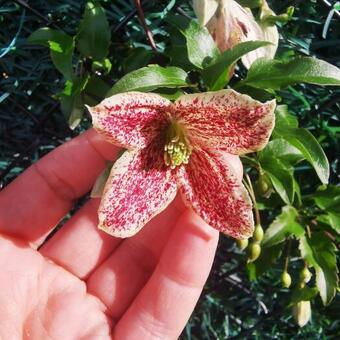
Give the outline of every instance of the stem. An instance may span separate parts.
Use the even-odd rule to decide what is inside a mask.
[[[139,18],[140,20],[145,33],[146,34],[149,41],[151,47],[154,52],[158,52],[157,51],[156,45],[153,38],[152,33],[147,25],[145,18],[145,17],[141,4],[140,0],[135,0],[135,4],[139,15]]]
[[[291,250],[292,241],[290,238],[288,241],[287,251],[284,265],[284,271],[286,271],[287,273],[289,262]]]
[[[253,203],[255,213],[256,225],[261,225],[260,213],[257,207],[256,199],[252,184],[250,179],[248,175],[247,174],[245,175],[246,181],[243,181],[243,182],[249,193],[252,201]]]

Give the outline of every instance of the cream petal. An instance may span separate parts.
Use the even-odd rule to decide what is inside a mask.
[[[251,201],[247,192],[243,185],[234,173],[232,169],[223,159],[222,154],[206,150],[194,150],[190,158],[189,163],[186,167],[179,168],[178,179],[181,194],[185,203],[190,207],[210,225],[220,231],[228,235],[238,239],[248,238],[253,234],[254,224]]]
[[[143,150],[126,151],[116,162],[113,167],[105,187],[101,203],[99,209],[99,228],[113,236],[125,238],[135,234],[151,219],[167,207],[170,202],[174,199],[177,191],[177,185],[171,171],[164,164],[162,143],[156,141]]]
[[[219,91],[185,95],[180,97],[175,103],[173,109],[173,114],[185,127],[189,138],[193,144],[196,143],[204,147],[213,148],[224,150],[232,154],[242,154],[257,151],[263,148],[267,143],[273,129],[275,120],[274,112],[276,104],[275,100],[264,103],[257,101],[246,95],[238,93],[236,91],[228,89]]]
[[[126,148],[143,148],[148,145],[159,132],[162,125],[166,124],[168,109],[172,102],[156,94],[136,92],[125,92],[127,93],[117,94],[105,99],[100,103],[93,107],[87,107],[92,116],[93,124],[94,128],[100,133],[104,135],[111,142]]]

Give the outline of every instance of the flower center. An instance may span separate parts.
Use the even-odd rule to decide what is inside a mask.
[[[164,161],[166,165],[173,169],[177,166],[179,166],[182,164],[188,164],[189,159],[192,149],[188,143],[185,132],[184,128],[175,120],[171,120],[170,124],[166,131],[166,139],[164,149]]]

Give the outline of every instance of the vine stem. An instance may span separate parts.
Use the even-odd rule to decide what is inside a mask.
[[[284,265],[284,271],[286,271],[287,273],[289,263],[290,255],[291,251],[292,241],[290,238],[288,241],[287,251]]]
[[[248,174],[245,175],[246,180],[244,181],[243,182],[245,186],[248,191],[250,196],[253,203],[254,208],[255,212],[256,225],[261,225],[260,213],[257,207],[256,199],[252,184]]]
[[[138,12],[139,18],[140,20],[145,33],[149,41],[151,47],[154,52],[157,52],[157,48],[151,31],[148,26],[146,22],[144,13],[143,9],[141,5],[141,1],[139,0],[135,0],[135,4]]]

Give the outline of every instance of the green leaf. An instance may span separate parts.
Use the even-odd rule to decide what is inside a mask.
[[[146,66],[149,62],[153,55],[153,52],[144,48],[140,47],[138,47],[132,49],[127,57],[128,58],[124,58],[123,63],[123,67],[124,73],[128,73],[135,70]]]
[[[198,68],[202,69],[208,64],[215,60],[220,54],[220,53],[213,39],[210,34],[206,28],[201,26],[197,21],[186,18],[182,16],[169,15],[167,19],[169,23],[179,29],[186,39],[188,56],[190,62]]]
[[[161,87],[172,88],[187,86],[189,85],[186,81],[187,77],[187,73],[183,70],[179,68],[175,67],[162,67],[158,65],[151,65],[131,72],[127,74],[118,81],[112,88],[107,96],[123,92],[132,91],[138,91],[147,92]]]
[[[295,304],[301,301],[309,301],[315,298],[319,291],[317,287],[310,287],[306,286],[302,288],[296,288],[293,292],[291,298],[291,304]]]
[[[50,53],[52,61],[55,66],[63,75],[67,80],[71,80],[74,76],[72,64],[72,59],[74,48],[74,38],[62,32],[58,31],[48,28],[41,28],[31,34],[28,39],[28,42],[32,44],[36,44],[50,47]]]
[[[225,51],[218,57],[214,63],[210,64],[203,70],[202,75],[206,85],[209,89],[214,91],[216,90],[223,89],[228,82],[230,78],[230,74],[234,65],[241,57],[249,52],[261,47],[271,44],[266,41],[247,41],[249,42],[244,42],[237,45],[231,49]]]
[[[297,128],[298,126],[298,120],[296,117],[289,113],[287,105],[277,105],[275,110],[276,118],[275,126],[280,129],[288,127],[293,128]]]
[[[316,272],[316,284],[320,292],[320,295],[324,305],[328,305],[335,296],[338,285],[338,271],[336,263],[335,246],[330,239],[325,236],[323,232],[313,232],[311,238],[301,237],[299,247],[301,252],[301,256],[306,260],[309,265],[313,266]]]
[[[257,8],[261,6],[262,6],[263,1],[261,0],[237,0],[237,1],[241,6],[251,8]]]
[[[283,244],[284,243],[281,243],[270,247],[262,248],[260,257],[255,261],[253,262],[249,262],[247,265],[247,270],[248,276],[251,281],[255,280],[260,276],[270,269],[280,256],[282,252]]]
[[[281,138],[277,138],[269,142],[265,148],[262,151],[258,152],[259,159],[265,159],[269,160],[275,158],[282,162],[286,164],[294,165],[304,159],[304,157],[300,151],[285,140]]]
[[[283,138],[300,151],[305,158],[314,168],[318,176],[322,183],[328,183],[329,175],[330,171],[329,164],[328,160],[322,148],[318,142],[312,134],[308,130],[301,128],[275,128],[274,134]]]
[[[332,185],[328,185],[326,189],[322,190],[319,189],[314,195],[313,199],[314,197],[315,202],[318,206],[320,208],[324,210],[331,211],[336,213],[340,213],[340,187],[338,186]]]
[[[246,79],[240,83],[259,88],[269,88],[277,90],[298,83],[308,83],[320,85],[340,85],[340,69],[333,65],[321,60],[311,57],[297,57],[293,59],[280,61],[281,60],[273,60],[262,58],[257,59],[251,66],[248,72]]]
[[[89,1],[86,5],[84,13],[83,18],[80,24],[76,39],[77,41],[77,48],[82,55],[86,57],[91,57],[96,60],[101,60],[107,56],[110,42],[111,38],[109,25],[105,14],[105,10],[101,7],[99,3],[95,1]]]
[[[298,216],[297,212],[294,207],[290,206],[284,206],[280,215],[278,215],[265,232],[265,234],[262,243],[263,247],[270,247],[283,241],[289,236],[294,235],[297,237],[301,237],[305,233],[304,229],[296,220],[297,216]]]
[[[76,128],[79,124],[82,118],[84,111],[84,104],[83,92],[86,86],[88,81],[88,76],[83,78],[78,78],[73,81],[67,81],[65,85],[64,91],[59,95],[62,110],[64,114],[68,119],[69,125],[71,129]]]
[[[91,95],[92,97],[97,99],[97,103],[96,104],[103,100],[110,89],[110,86],[99,77],[97,76],[91,76],[91,77],[88,81],[85,88],[85,93]]]
[[[317,217],[317,221],[327,225],[329,226],[339,234],[340,234],[340,213],[327,212],[329,213],[320,215]]]
[[[269,176],[272,183],[276,191],[280,196],[285,203],[289,205],[289,204],[293,203],[294,199],[294,179],[292,171],[283,163],[278,159],[273,157],[267,158],[262,157],[261,164],[262,167]]]

